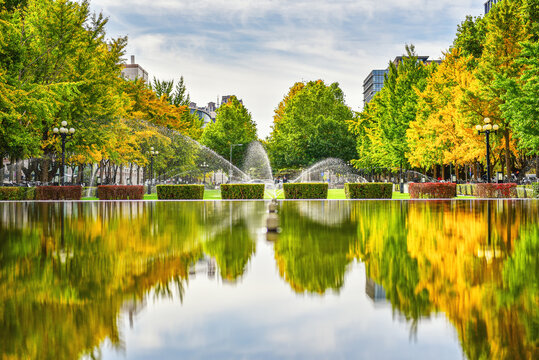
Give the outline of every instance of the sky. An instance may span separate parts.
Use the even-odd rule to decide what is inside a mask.
[[[128,36],[126,61],[134,54],[138,63],[153,77],[163,80],[177,79],[183,75],[192,101],[202,106],[223,96],[233,94],[242,99],[257,125],[259,138],[265,138],[270,134],[274,110],[295,82],[323,79],[327,84],[338,82],[346,97],[346,104],[355,111],[361,111],[363,104],[363,81],[372,69],[385,69],[389,61],[405,52],[405,44],[415,44],[417,55],[428,55],[432,59],[439,59],[452,43],[459,23],[468,15],[482,16],[484,0],[200,0],[91,0],[93,11],[101,12],[110,19],[107,28],[109,37]]]

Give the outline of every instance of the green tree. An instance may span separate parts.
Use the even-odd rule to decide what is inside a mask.
[[[398,64],[391,62],[389,66],[389,71],[385,78],[384,87],[373,99],[356,120],[350,123],[351,131],[358,136],[357,143],[358,153],[362,156],[355,162],[356,166],[376,166],[389,168],[402,166],[407,167],[410,148],[406,135],[410,122],[415,120],[418,107],[419,93],[425,89],[428,76],[435,70],[434,66],[426,65],[419,61],[413,45],[406,45],[406,54]]]
[[[505,102],[501,106],[503,118],[509,119],[510,124],[515,136],[518,140],[517,147],[527,155],[532,155],[539,156],[539,109],[538,105],[539,97],[539,43],[535,42],[527,42],[522,45],[524,49],[517,60],[517,64],[523,66],[525,69],[519,79],[513,79],[499,80],[498,86],[508,91],[501,97]],[[537,164],[536,171],[539,175],[539,164]]]
[[[305,167],[325,158],[334,157],[347,161],[352,159],[356,154],[354,147],[355,140],[348,130],[347,121],[354,119],[354,113],[345,105],[344,94],[337,83],[327,85],[321,80],[304,83],[297,83],[291,87],[289,93],[275,111],[273,130],[268,141],[269,155],[274,168]]]
[[[244,144],[238,150],[237,146],[234,150],[232,161],[234,165],[241,166],[248,144],[253,141],[257,140],[257,134],[256,125],[252,119],[250,114],[241,102],[233,95],[226,104],[222,104],[217,111],[217,115],[215,123],[208,124],[203,133],[200,142],[210,148],[228,160],[230,153],[231,145],[236,144]]]
[[[472,56],[476,59],[480,58],[483,52],[486,31],[485,20],[480,17],[473,18],[472,16],[466,16],[466,18],[457,28],[457,32],[456,37],[453,43],[453,47],[461,49],[461,56]],[[477,63],[473,64],[477,66]]]
[[[487,34],[485,40],[484,50],[479,62],[476,75],[480,83],[479,91],[469,91],[470,110],[483,117],[487,116],[500,126],[504,144],[505,167],[508,174],[512,173],[514,152],[514,141],[512,137],[512,129],[510,120],[504,117],[501,110],[507,90],[502,84],[509,80],[519,78],[522,68],[516,61],[521,51],[521,43],[530,37],[530,29],[529,24],[524,17],[522,11],[523,2],[503,0],[487,14]],[[487,112],[481,111],[479,107],[487,108]]]

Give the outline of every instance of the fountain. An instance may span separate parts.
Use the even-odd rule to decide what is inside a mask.
[[[143,120],[127,121],[130,129],[137,134],[152,133],[151,138],[144,138],[139,146],[155,146],[166,161],[167,170],[153,175],[153,183],[177,184],[199,182],[202,177],[202,183],[207,184],[208,174],[212,177],[209,183],[217,187],[221,183],[264,183],[266,196],[275,200],[282,195],[282,183],[276,183],[268,155],[262,144],[256,140],[248,145],[242,169],[237,167],[220,155],[193,139],[174,130],[152,124]],[[148,177],[143,173],[140,161],[121,165],[104,158],[100,163],[75,164],[66,168],[66,183],[78,183],[86,186],[84,195],[91,198],[96,184],[149,184]],[[35,185],[46,185],[58,181],[59,163],[55,157],[23,160],[11,165],[2,167],[0,180],[10,179],[7,183]],[[342,185],[346,182],[368,182],[356,170],[343,160],[331,158],[320,161],[306,169],[291,182],[303,182],[320,181],[329,182],[334,185]],[[42,174],[47,180],[42,182]],[[43,171],[43,166],[49,167]],[[163,160],[158,157],[156,161]]]
[[[408,179],[408,182],[437,182],[437,180],[433,178],[418,172],[416,171],[408,170],[403,172],[403,174],[404,178]],[[415,181],[410,181],[410,179],[414,180]]]
[[[299,182],[310,182],[313,175],[317,178],[323,173],[325,174],[329,172],[328,179],[330,178],[332,173],[344,182],[369,182],[364,177],[360,176],[354,168],[341,159],[333,158],[327,158],[316,163],[305,170],[296,178],[290,182],[292,183]]]

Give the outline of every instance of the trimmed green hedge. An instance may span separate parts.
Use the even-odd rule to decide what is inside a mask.
[[[204,195],[204,185],[157,185],[157,195],[158,199],[169,199],[192,200],[199,200],[203,199]]]
[[[347,199],[391,199],[392,197],[393,183],[346,183],[344,186],[345,194]]]
[[[0,187],[0,200],[33,200],[35,197],[35,187]]]
[[[140,185],[101,185],[97,187],[97,197],[101,200],[143,200],[144,196],[144,187]]]
[[[82,196],[82,186],[40,186],[36,188],[35,196],[36,200],[80,200]]]
[[[456,197],[456,193],[457,185],[454,183],[409,183],[409,193],[411,199],[448,199]]]
[[[532,184],[533,194],[534,197],[539,198],[539,182],[536,182]]]
[[[328,193],[328,183],[283,183],[284,194],[286,199],[327,199]]]
[[[481,183],[476,185],[477,193],[478,198],[517,198],[517,183],[503,183],[499,184],[495,183]]]
[[[264,195],[265,185],[263,184],[221,184],[220,186],[222,199],[263,199]]]

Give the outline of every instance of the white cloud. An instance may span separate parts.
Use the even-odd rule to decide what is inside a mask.
[[[347,97],[348,105],[357,111],[363,107],[362,81],[372,69],[386,67],[388,60],[404,52],[404,43],[414,43],[419,54],[439,58],[442,52],[448,48],[454,36],[457,25],[467,14],[482,15],[482,3],[475,0],[456,0],[449,2],[426,0],[202,0],[134,0],[127,2],[112,0],[93,0],[92,7],[110,17],[109,32],[112,36],[129,35],[128,54],[135,54],[138,62],[153,76],[167,78],[185,77],[192,99],[201,105],[216,100],[217,95],[235,94],[242,98],[258,124],[259,136],[264,137],[269,134],[274,109],[295,81],[321,79],[327,82],[339,82]]]

